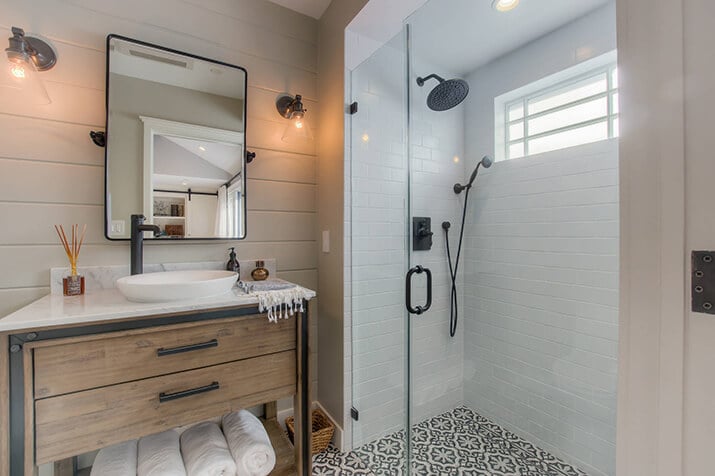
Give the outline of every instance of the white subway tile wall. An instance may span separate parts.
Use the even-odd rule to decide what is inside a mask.
[[[465,403],[476,411],[594,475],[615,475],[615,442],[618,294],[618,159],[616,139],[525,158],[499,162],[480,175],[469,220],[465,273]]]

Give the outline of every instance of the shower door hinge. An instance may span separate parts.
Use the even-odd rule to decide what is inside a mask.
[[[353,420],[358,421],[359,419],[359,414],[358,410],[354,407],[351,407],[351,416]]]
[[[357,113],[358,111],[358,101],[351,103],[349,107],[349,111],[350,115],[353,115]]]

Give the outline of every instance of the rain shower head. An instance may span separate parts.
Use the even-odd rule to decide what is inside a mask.
[[[418,77],[416,81],[420,87],[424,86],[425,81],[433,78],[438,80],[439,84],[432,89],[429,94],[427,100],[427,104],[429,108],[435,111],[445,111],[453,108],[460,104],[467,96],[469,92],[469,86],[467,82],[461,79],[454,79],[446,80],[435,74],[431,74],[425,77]]]

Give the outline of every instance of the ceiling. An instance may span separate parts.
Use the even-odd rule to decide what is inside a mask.
[[[491,0],[430,0],[406,20],[411,26],[410,38],[413,50],[423,60],[429,64],[438,65],[447,71],[456,74],[466,74],[509,52],[514,50],[612,1],[610,0],[523,0],[515,10],[505,13],[498,12],[491,7]]]
[[[273,3],[277,4],[311,17],[318,19],[321,17],[331,2],[331,0],[268,0]]]

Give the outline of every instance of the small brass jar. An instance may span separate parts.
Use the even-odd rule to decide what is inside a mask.
[[[254,281],[261,281],[266,280],[269,276],[269,272],[264,266],[265,264],[263,260],[257,260],[256,263],[256,268],[250,273]]]

